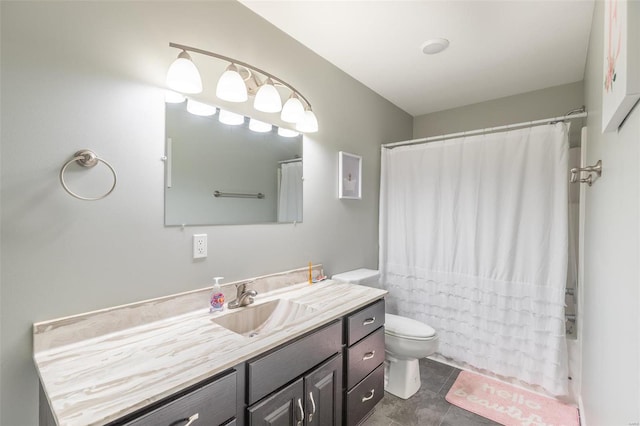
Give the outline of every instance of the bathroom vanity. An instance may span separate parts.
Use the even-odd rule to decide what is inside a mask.
[[[355,425],[362,421],[383,396],[384,374],[384,291],[330,280],[310,285],[305,282],[303,269],[256,279],[250,286],[259,292],[253,305],[210,315],[206,307],[208,289],[158,299],[34,325],[34,358],[41,382],[40,425],[118,425],[153,426],[282,424],[287,425]],[[227,291],[234,292],[233,285]]]

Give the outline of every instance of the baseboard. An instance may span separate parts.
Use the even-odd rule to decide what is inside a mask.
[[[583,403],[581,395],[579,395],[578,398],[578,406],[579,414],[580,426],[587,426],[587,424],[585,416],[585,412]]]

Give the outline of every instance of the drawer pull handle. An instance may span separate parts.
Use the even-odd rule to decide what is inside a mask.
[[[368,352],[363,356],[362,360],[365,361],[374,358],[375,354],[375,350],[373,351]]]
[[[299,420],[296,422],[297,426],[302,426],[304,419],[304,412],[302,404],[301,398],[298,398],[297,401],[298,406],[300,414]]]
[[[374,395],[374,389],[371,389],[370,394],[371,395],[362,397],[362,401],[363,403],[367,401],[372,399]]]
[[[184,426],[188,426],[192,425],[195,421],[199,419],[199,413],[194,414],[188,418],[184,418],[176,421],[170,424],[170,426],[176,426],[182,423],[183,422],[188,422],[183,425]]]
[[[312,407],[312,412],[309,413],[309,415],[308,422],[311,423],[314,415],[316,411],[316,405],[313,396],[313,392],[309,392],[309,396]]]
[[[374,317],[368,318],[364,320],[363,325],[369,325],[374,323],[376,318],[375,319],[375,315]]]

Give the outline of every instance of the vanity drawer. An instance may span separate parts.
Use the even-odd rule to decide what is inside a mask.
[[[250,405],[309,370],[340,351],[342,346],[342,321],[339,320],[313,333],[301,338],[257,359],[247,363],[248,379],[248,404]]]
[[[383,362],[385,357],[385,342],[384,327],[380,327],[379,329],[348,349],[347,354],[348,369],[347,378],[347,388],[349,389],[355,385],[368,375],[373,370]]]
[[[129,426],[152,426],[182,424],[187,423],[188,419],[197,414],[197,419],[193,424],[214,425],[219,425],[236,416],[236,385],[237,375],[235,371],[219,379],[189,392],[166,404],[125,424]]]
[[[381,364],[361,382],[351,390],[347,394],[346,426],[353,426],[358,424],[364,417],[383,398],[384,390],[384,364]]]
[[[369,334],[384,324],[385,318],[385,309],[384,299],[381,300],[351,315],[347,319],[347,345],[350,346]]]

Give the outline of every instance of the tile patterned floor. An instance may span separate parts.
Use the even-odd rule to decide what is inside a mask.
[[[500,424],[462,409],[447,402],[445,397],[461,370],[429,359],[420,359],[421,388],[414,396],[407,400],[402,399],[385,392],[385,396],[375,409],[373,413],[361,426],[499,426]]]

